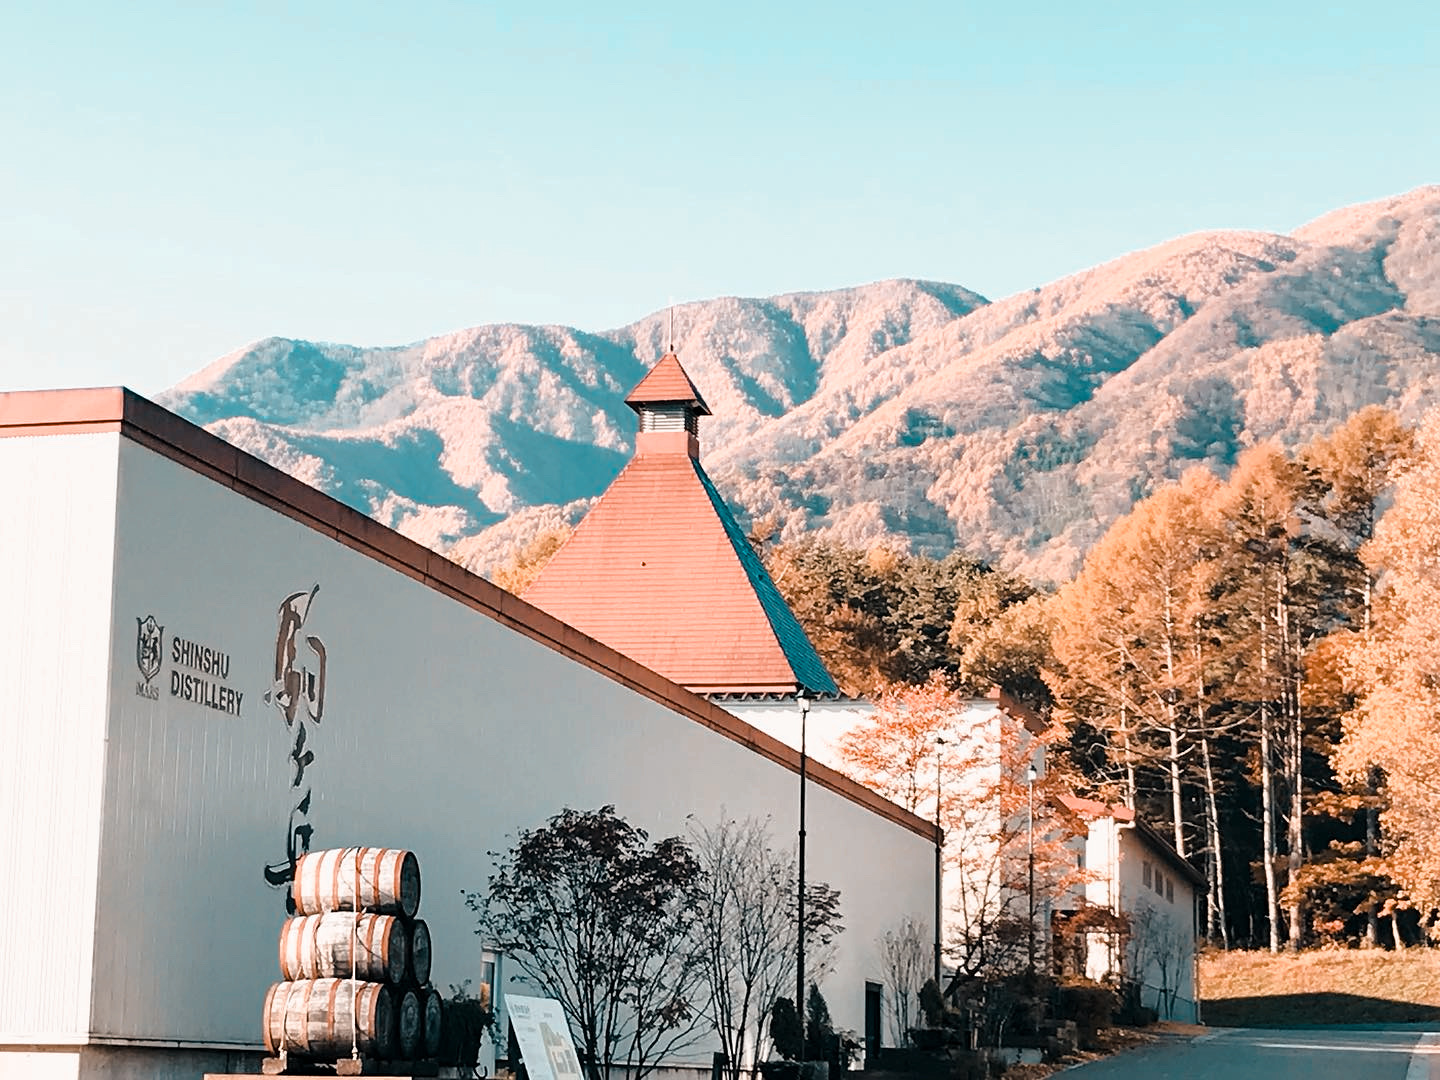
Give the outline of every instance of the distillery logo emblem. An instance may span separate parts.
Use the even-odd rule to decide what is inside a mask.
[[[152,681],[160,671],[163,648],[163,626],[159,625],[153,615],[148,615],[143,619],[137,618],[136,661],[142,680],[136,684],[136,694],[150,700],[159,700],[159,686]]]
[[[168,680],[170,697],[237,717],[241,715],[245,692],[228,685],[231,655],[216,648],[183,638],[172,632],[170,640],[170,676]],[[136,685],[136,695],[151,701],[159,701],[165,680],[157,679],[165,660],[165,627],[159,624],[152,614],[137,619],[136,660],[141,679]]]

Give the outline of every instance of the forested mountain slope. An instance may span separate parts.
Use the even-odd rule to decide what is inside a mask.
[[[907,280],[764,299],[725,298],[675,307],[673,338],[682,361],[716,414],[701,427],[705,464],[730,499],[750,516],[774,515],[786,536],[821,529],[854,544],[890,537],[931,553],[958,547],[1037,578],[1067,579],[1104,528],[1157,483],[1200,461],[1224,471],[1242,447],[1271,437],[1298,446],[1368,403],[1389,404],[1411,421],[1440,398],[1440,186],[1338,211],[1288,235],[1218,232],[1185,237],[993,303],[959,286]],[[633,420],[621,399],[666,345],[668,315],[663,310],[621,329],[592,334],[567,327],[482,326],[403,347],[365,348],[270,338],[224,358],[162,395],[163,402],[239,445],[413,536],[483,570],[507,540],[545,519],[575,518],[618,471],[632,446]]]

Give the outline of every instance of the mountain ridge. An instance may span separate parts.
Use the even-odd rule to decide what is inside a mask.
[[[957,547],[1036,578],[1066,579],[1104,528],[1147,491],[1193,462],[1224,470],[1243,446],[1270,437],[1292,445],[1317,435],[1367,403],[1391,404],[1411,420],[1440,399],[1440,185],[1328,213],[1289,235],[1221,230],[1192,233],[994,302],[959,285],[903,277],[844,289],[760,298],[726,297],[674,306],[675,346],[714,413],[701,430],[704,465],[742,516],[772,516],[786,537],[816,528],[852,543],[902,543],[933,552]],[[541,524],[573,520],[619,470],[633,445],[634,420],[622,399],[667,346],[667,309],[597,334],[559,325],[487,324],[405,345],[373,348],[268,338],[222,357],[161,395],[161,401],[247,450],[482,571],[506,545]]]

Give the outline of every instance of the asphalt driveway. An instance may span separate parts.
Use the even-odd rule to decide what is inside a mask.
[[[1440,1080],[1440,1035],[1414,1027],[1369,1030],[1342,1028],[1283,1030],[1223,1029],[1190,1038],[1170,1038],[1072,1069],[1063,1074],[1076,1080],[1173,1080],[1214,1077],[1218,1080]]]

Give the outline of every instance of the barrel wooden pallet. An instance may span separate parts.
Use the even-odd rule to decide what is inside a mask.
[[[415,1077],[435,1077],[439,1075],[439,1065],[432,1061],[383,1061],[363,1056],[357,1058],[345,1057],[333,1061],[297,1060],[284,1057],[268,1057],[261,1060],[261,1075],[300,1076],[358,1076],[404,1078]]]

